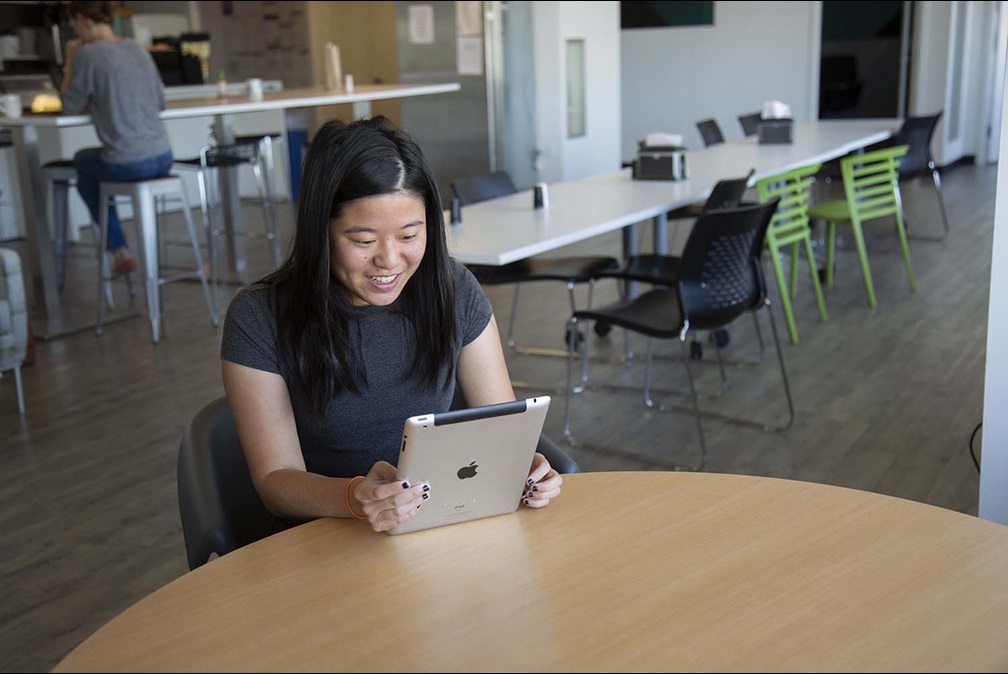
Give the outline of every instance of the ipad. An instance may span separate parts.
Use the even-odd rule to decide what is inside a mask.
[[[413,485],[424,483],[430,484],[430,497],[410,519],[386,533],[393,534],[405,533],[514,512],[518,507],[551,400],[549,396],[539,396],[523,400],[434,414],[413,416],[405,421],[396,477]]]

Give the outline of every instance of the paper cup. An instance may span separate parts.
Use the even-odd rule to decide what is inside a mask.
[[[263,99],[263,80],[258,78],[247,79],[248,92],[249,98],[257,101]]]
[[[9,118],[17,118],[22,116],[22,104],[20,96],[18,94],[11,93],[3,95],[0,101],[0,106],[4,115]]]

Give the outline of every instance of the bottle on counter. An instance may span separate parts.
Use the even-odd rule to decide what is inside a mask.
[[[220,70],[218,73],[217,86],[217,96],[222,99],[228,97],[228,84],[226,79],[224,70]]]

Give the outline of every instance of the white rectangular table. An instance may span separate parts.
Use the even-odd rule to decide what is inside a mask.
[[[632,227],[638,223],[654,219],[654,250],[659,253],[667,253],[666,213],[682,206],[703,201],[719,179],[743,176],[755,168],[754,180],[801,166],[828,161],[889,138],[902,124],[898,119],[832,120],[795,124],[793,144],[783,145],[759,145],[754,138],[712,146],[689,154],[687,160],[689,179],[681,181],[633,181],[630,168],[603,175],[548,185],[549,208],[534,210],[532,190],[462,207],[462,223],[449,227],[449,245],[452,255],[464,263],[502,265],[618,230],[624,230],[624,254],[637,253]]]
[[[66,325],[60,299],[49,228],[45,220],[45,190],[38,150],[38,128],[67,128],[92,124],[90,115],[28,115],[19,118],[0,117],[0,127],[11,127],[20,188],[19,213],[25,228],[29,250],[24,263],[31,281],[27,284],[29,305],[43,313],[44,321],[32,324],[34,335],[44,339],[79,331],[81,326]],[[252,100],[246,96],[232,96],[226,99],[208,98],[169,101],[161,116],[165,120],[204,116],[214,116],[218,142],[233,142],[232,118],[236,114],[352,103],[354,118],[369,116],[371,101],[454,92],[461,88],[455,82],[438,84],[404,84],[358,85],[351,94],[318,87],[289,89],[265,94],[262,100]],[[231,170],[221,183],[227,233],[227,248],[230,271],[240,275],[245,269],[243,250],[237,242],[241,226],[237,173]]]

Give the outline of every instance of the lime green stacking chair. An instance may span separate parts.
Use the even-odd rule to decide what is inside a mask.
[[[827,227],[826,285],[832,287],[834,279],[835,242],[837,223],[849,222],[852,229],[855,246],[860,263],[869,306],[876,307],[876,298],[865,243],[862,226],[864,222],[890,216],[894,219],[911,292],[915,291],[916,287],[903,218],[898,180],[900,159],[908,152],[908,145],[901,145],[846,157],[841,160],[841,173],[846,199],[826,201],[812,206],[809,213],[812,219],[826,221]]]
[[[791,301],[797,294],[798,263],[800,245],[804,247],[821,320],[826,321],[828,316],[812,248],[808,209],[814,176],[820,170],[820,164],[814,164],[763,178],[756,182],[758,198],[762,204],[779,197],[780,203],[766,234],[766,247],[769,251],[773,271],[777,281],[781,304],[791,342],[798,343],[797,328]],[[780,251],[790,245],[790,277],[786,280],[780,256]]]

